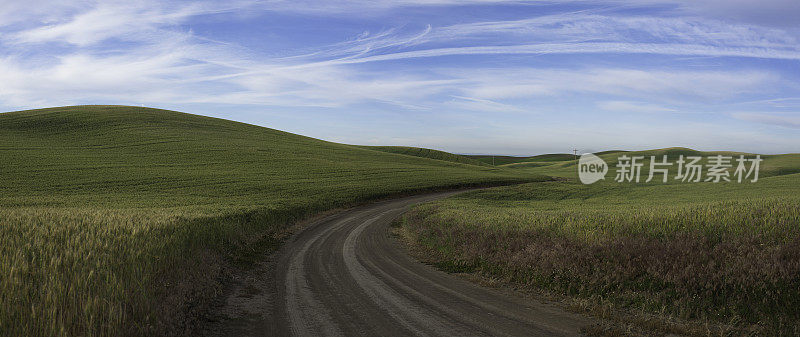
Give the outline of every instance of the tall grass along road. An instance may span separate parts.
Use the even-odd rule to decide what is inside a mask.
[[[756,183],[636,184],[597,183],[587,186],[573,181],[542,182],[481,190],[418,206],[404,216],[404,228],[430,262],[448,269],[476,273],[484,277],[538,292],[550,293],[597,314],[621,322],[624,331],[629,326],[656,334],[794,336],[800,335],[800,173],[769,175]]]
[[[454,192],[406,198],[360,207],[317,221],[283,247],[271,268],[272,273],[266,281],[256,281],[229,303],[251,302],[240,307],[263,307],[266,311],[250,316],[238,312],[240,321],[216,332],[220,335],[325,336],[401,336],[422,335],[445,336],[563,336],[578,335],[581,327],[590,323],[586,318],[565,312],[555,306],[517,297],[512,294],[480,287],[415,261],[389,235],[389,225],[411,205],[448,196]]]

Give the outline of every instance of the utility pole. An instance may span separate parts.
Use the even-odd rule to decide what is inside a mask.
[[[577,152],[578,150],[577,149],[573,149],[574,155],[576,160],[578,159]]]
[[[495,157],[493,154],[492,159],[492,165],[495,166]]]

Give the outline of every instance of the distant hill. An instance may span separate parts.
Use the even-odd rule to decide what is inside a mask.
[[[397,154],[408,155],[418,157],[440,160],[458,163],[483,166],[488,166],[489,164],[480,161],[466,156],[454,154],[442,151],[424,148],[399,146],[360,146],[367,149]]]
[[[571,154],[543,154],[529,157],[507,156],[477,155],[464,155],[465,157],[480,161],[487,164],[492,165],[493,163],[498,166],[516,163],[529,162],[550,162],[570,160],[575,158],[575,156]]]
[[[729,156],[736,158],[741,154],[751,158],[757,154],[727,151],[700,151],[688,148],[676,147],[659,149],[638,151],[622,151],[618,150],[598,152],[596,154],[610,165],[613,170],[619,156],[623,155],[632,156],[644,156],[645,169],[647,171],[650,157],[655,156],[659,161],[665,154],[670,162],[676,162],[681,155],[686,157],[691,156],[709,157],[718,155]],[[576,176],[576,172],[574,156],[564,155],[565,160],[558,161],[534,160],[538,156],[521,158],[517,161],[504,164],[503,167],[518,169],[528,169],[532,172],[557,176]],[[800,173],[800,154],[781,154],[779,155],[761,155],[763,161],[760,165],[760,176],[765,177],[770,176]],[[560,158],[556,155],[541,155],[545,158]],[[734,158],[733,165],[737,164]]]

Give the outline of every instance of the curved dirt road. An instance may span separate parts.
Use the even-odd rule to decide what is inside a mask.
[[[522,298],[509,291],[484,288],[420,263],[409,257],[400,245],[389,236],[388,226],[411,205],[451,195],[458,192],[447,192],[387,201],[355,208],[317,221],[293,237],[264,269],[273,275],[263,279],[252,280],[229,298],[228,306],[239,307],[224,329],[215,334],[236,335],[301,336],[409,336],[414,335],[437,336],[535,336],[578,335],[581,327],[592,323],[589,319],[563,311],[559,307]]]

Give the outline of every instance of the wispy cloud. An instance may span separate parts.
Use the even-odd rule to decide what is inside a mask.
[[[578,54],[583,53],[605,54],[626,53],[674,55],[727,56],[783,59],[800,59],[797,41],[793,35],[777,29],[723,23],[713,20],[644,17],[603,16],[583,12],[543,16],[520,20],[478,22],[438,27],[428,26],[417,32],[392,28],[376,34],[366,33],[343,42],[318,48],[317,52],[276,59],[248,59],[224,49],[237,48],[202,40],[189,31],[176,27],[193,17],[254,7],[254,3],[242,1],[223,5],[207,2],[177,4],[104,2],[46,24],[0,36],[4,44],[26,49],[19,44],[67,43],[77,47],[42,64],[28,64],[15,55],[5,55],[0,66],[6,78],[20,79],[0,86],[0,97],[6,97],[6,104],[29,106],[42,103],[43,98],[28,98],[46,86],[51,96],[59,98],[58,91],[79,101],[82,96],[100,98],[124,84],[129,97],[149,101],[158,97],[188,101],[236,102],[294,106],[340,106],[366,100],[375,100],[410,106],[415,104],[403,101],[445,92],[484,101],[484,106],[499,99],[583,91],[628,96],[632,93],[703,98],[718,98],[736,94],[758,85],[775,82],[777,76],[761,71],[661,71],[626,69],[539,69],[535,67],[500,71],[471,68],[455,71],[433,67],[427,76],[412,75],[398,76],[390,72],[365,71],[355,67],[359,64],[460,55]],[[117,52],[105,52],[103,41],[114,40],[134,42],[127,50],[116,44]],[[75,78],[82,78],[80,89],[53,90],[54,86],[76,88],[66,83]],[[215,96],[204,93],[198,86],[215,89]],[[394,6],[398,4],[375,2],[374,7]],[[459,47],[434,47],[455,41]],[[438,1],[434,5],[449,5],[451,1]],[[406,1],[405,5],[421,5],[416,1]],[[508,72],[515,74],[513,82],[508,80]],[[193,99],[190,92],[203,93]],[[148,94],[147,87],[159,89]],[[346,6],[340,2],[329,6]]]
[[[779,75],[768,72],[758,71],[669,71],[615,68],[547,69],[524,68],[486,69],[469,72],[470,83],[462,87],[470,96],[488,99],[496,99],[554,95],[572,93],[594,93],[614,95],[624,97],[635,97],[646,98],[650,101],[698,101],[721,100],[747,92],[757,92],[768,86],[776,85],[780,79]],[[451,70],[445,74],[456,75],[457,71]]]
[[[618,101],[604,101],[597,103],[598,107],[604,110],[619,112],[629,112],[652,113],[675,113],[677,110],[656,105],[642,102]]]
[[[458,96],[453,95],[454,100],[444,103],[447,105],[460,110],[465,109],[486,112],[525,112],[527,111],[519,107],[490,100],[471,97]]]
[[[749,112],[739,112],[731,114],[733,117],[741,120],[766,124],[770,125],[774,125],[782,127],[795,128],[800,129],[800,113],[779,113]]]
[[[374,15],[381,12],[399,8],[425,6],[429,7],[446,6],[462,6],[496,4],[522,4],[543,6],[547,5],[574,4],[594,5],[637,8],[647,6],[657,6],[663,8],[672,8],[676,13],[700,16],[707,16],[730,19],[735,19],[762,24],[798,25],[796,18],[800,15],[800,3],[793,0],[763,0],[759,1],[743,0],[611,0],[599,1],[577,0],[274,0],[261,3],[262,8],[274,11],[331,15],[331,14],[348,15]]]
[[[800,45],[796,36],[783,30],[744,24],[731,24],[715,20],[692,18],[663,18],[643,16],[630,17],[593,15],[579,13],[544,16],[521,20],[480,22],[439,27],[428,27],[418,35],[411,38],[388,35],[381,36],[382,43],[378,43],[373,39],[366,40],[363,44],[350,46],[348,50],[358,53],[332,62],[350,64],[404,59],[458,55],[536,54],[613,53],[626,53],[726,57],[743,57],[800,60]],[[431,47],[445,43],[459,42],[459,47]],[[407,49],[398,51],[396,47]]]
[[[219,13],[244,9],[249,3],[241,1],[226,2],[225,4],[216,4],[212,2],[179,2],[168,4],[156,1],[146,0],[142,1],[102,1],[82,12],[72,14],[68,12],[59,18],[52,18],[40,26],[6,35],[7,42],[18,43],[39,43],[54,42],[85,46],[113,38],[130,41],[135,40],[149,40],[158,39],[166,27],[177,25],[192,17],[199,15]]]
[[[797,125],[796,116],[768,111],[796,105],[798,77],[780,66],[800,62],[800,34],[796,28],[761,23],[757,20],[726,20],[733,14],[703,15],[700,8],[720,8],[717,2],[659,1],[632,3],[611,0],[600,4],[577,0],[564,10],[557,1],[512,1],[504,5],[523,5],[501,15],[441,20],[435,18],[381,21],[392,10],[417,9],[411,13],[440,11],[444,19],[452,7],[494,4],[494,0],[318,1],[141,1],[32,1],[23,6],[18,2],[0,3],[0,106],[15,108],[91,103],[175,105],[192,103],[326,109],[339,114],[357,107],[379,111],[377,107],[432,114],[461,111],[478,115],[544,115],[548,107],[571,104],[589,114],[637,113],[661,115],[700,110],[722,112],[731,105],[761,113],[720,114],[725,117],[772,125]],[[244,18],[279,19],[278,33],[262,28],[212,36],[215,29],[195,30],[198,25],[237,20]],[[319,31],[302,35],[306,17],[335,16],[330,24],[349,19],[347,13],[373,17],[370,24],[348,22],[345,29],[321,37]],[[269,35],[287,32],[311,42],[270,46]],[[726,66],[698,66],[693,57],[710,58]],[[226,39],[244,31],[251,39]],[[765,6],[779,6],[775,0]],[[736,8],[750,8],[737,2]]]

